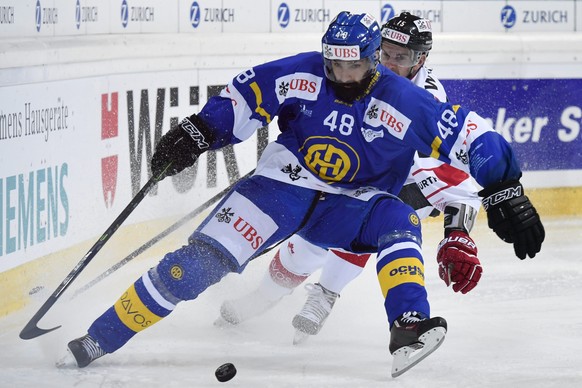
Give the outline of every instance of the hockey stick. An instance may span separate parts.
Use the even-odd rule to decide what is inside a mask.
[[[159,241],[182,226],[187,222],[201,213],[231,190],[235,184],[253,174],[255,170],[253,170],[223,190],[198,207],[169,227],[148,241],[117,263],[102,273],[94,279],[79,289],[73,294],[72,299],[89,289],[102,280],[107,277],[145,251],[154,245]]]
[[[19,335],[21,339],[32,339],[50,332],[61,327],[60,325],[50,329],[43,329],[38,327],[39,322],[55,303],[62,294],[84,269],[110,238],[148,193],[157,183],[171,165],[171,162],[159,176],[152,176],[148,181],[107,229],[67,276],[26,325]]]

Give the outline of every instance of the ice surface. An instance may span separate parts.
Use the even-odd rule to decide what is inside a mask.
[[[478,287],[466,295],[456,294],[438,278],[435,260],[435,248],[441,237],[440,223],[429,223],[425,228],[425,270],[432,312],[448,319],[449,331],[443,346],[413,369],[396,379],[390,378],[391,360],[388,350],[389,333],[374,266],[370,262],[364,273],[345,289],[322,331],[300,346],[292,345],[294,331],[290,321],[303,304],[307,292],[300,288],[263,316],[248,321],[235,328],[222,329],[213,326],[221,301],[251,290],[263,274],[271,257],[258,258],[242,275],[230,275],[195,301],[181,304],[171,316],[137,336],[115,354],[105,356],[84,369],[57,369],[54,362],[63,355],[67,341],[83,334],[90,323],[100,314],[146,269],[158,260],[147,253],[138,262],[127,265],[76,299],[67,298],[83,283],[73,284],[38,326],[45,328],[63,324],[61,329],[29,341],[19,340],[18,333],[48,295],[39,295],[39,302],[0,320],[0,387],[212,387],[225,384],[230,387],[448,387],[582,387],[582,220],[573,218],[544,218],[548,238],[536,259],[521,261],[514,256],[511,246],[500,241],[481,220],[473,234],[485,271]],[[215,368],[226,362],[235,363],[238,375],[230,382],[220,383],[214,377]],[[93,267],[94,277],[107,268]],[[128,240],[128,252],[137,247]],[[310,280],[317,280],[318,272]]]

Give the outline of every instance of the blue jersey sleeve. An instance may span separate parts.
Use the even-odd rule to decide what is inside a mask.
[[[405,140],[414,146],[418,151],[450,164],[455,167],[470,173],[481,186],[485,187],[491,184],[521,177],[521,172],[518,161],[509,143],[500,135],[482,118],[474,112],[466,110],[459,105],[454,105],[447,102],[441,103],[432,98],[430,94],[419,88],[414,89],[406,88],[402,92],[402,100],[411,101],[408,105],[406,114],[412,118],[410,128],[406,136]]]
[[[202,109],[199,115],[216,133],[218,141],[211,148],[216,148],[246,140],[259,128],[268,125],[280,112],[284,105],[299,97],[306,100],[316,100],[322,84],[323,74],[323,67],[318,60],[322,55],[316,52],[304,53],[259,65],[238,74],[218,96],[210,99]]]

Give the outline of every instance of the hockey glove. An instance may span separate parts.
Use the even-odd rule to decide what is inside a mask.
[[[168,176],[172,176],[193,165],[201,154],[210,148],[211,140],[211,129],[201,120],[195,114],[183,120],[162,137],[157,145],[151,161],[151,168],[152,174],[161,180]]]
[[[450,232],[449,236],[442,240],[438,248],[437,259],[439,266],[439,277],[449,286],[452,282],[454,292],[460,292],[465,294],[475,288],[482,275],[482,268],[477,257],[477,246],[465,231],[457,230]]]
[[[545,231],[537,212],[524,192],[523,188],[518,180],[511,180],[490,186],[480,191],[479,195],[483,197],[482,202],[487,213],[488,225],[504,242],[513,243],[516,256],[523,260],[528,256],[532,259],[540,250],[545,237]]]

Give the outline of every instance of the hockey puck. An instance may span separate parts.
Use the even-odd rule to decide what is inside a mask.
[[[225,363],[217,368],[215,372],[215,375],[218,381],[223,382],[229,381],[230,380],[236,375],[237,371],[235,366],[231,363]]]

